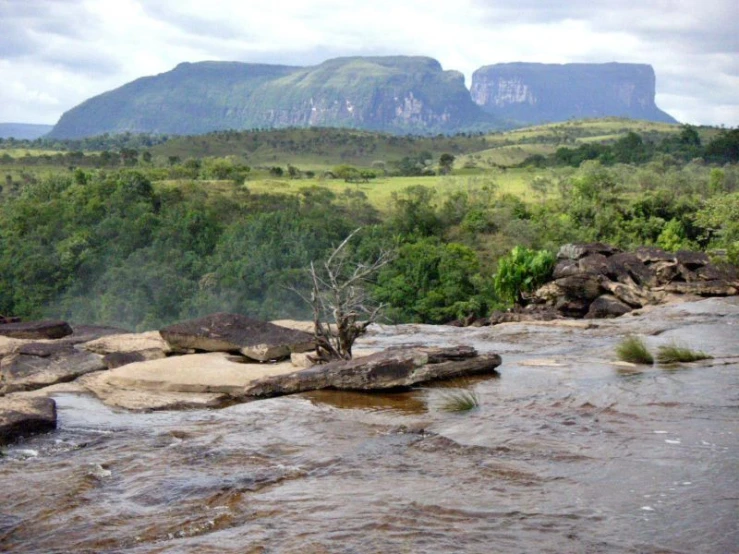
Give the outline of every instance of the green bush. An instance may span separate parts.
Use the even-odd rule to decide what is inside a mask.
[[[641,338],[634,336],[628,336],[615,347],[616,354],[619,360],[631,363],[648,365],[654,363],[654,358]]]
[[[494,278],[494,290],[500,299],[510,304],[524,304],[523,293],[533,291],[550,279],[554,267],[555,257],[552,253],[546,250],[534,250],[517,246],[510,253],[499,260],[498,269]]]
[[[675,343],[671,343],[671,344],[660,346],[657,355],[657,359],[660,364],[685,363],[707,359],[711,359],[712,357],[704,352],[691,350],[691,349]]]

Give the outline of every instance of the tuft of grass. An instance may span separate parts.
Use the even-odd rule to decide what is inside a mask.
[[[654,364],[654,357],[649,351],[643,339],[630,335],[621,341],[616,347],[615,351],[619,360],[637,364]]]
[[[448,390],[443,392],[440,407],[441,410],[449,412],[465,412],[479,407],[479,399],[477,395],[474,391],[466,389],[457,389],[453,390]]]
[[[693,350],[685,346],[675,343],[671,344],[660,346],[657,353],[657,361],[662,364],[686,363],[713,358],[704,352]]]

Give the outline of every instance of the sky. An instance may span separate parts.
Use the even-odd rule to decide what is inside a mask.
[[[472,73],[480,66],[506,62],[585,63],[623,62],[652,64],[657,76],[657,105],[683,123],[739,127],[739,1],[731,0],[240,0],[0,0],[0,122],[55,123],[63,112],[92,97],[143,76],[165,72],[185,61],[221,60],[311,66],[333,57],[361,55],[423,55],[435,58],[446,68],[464,72],[469,86]]]

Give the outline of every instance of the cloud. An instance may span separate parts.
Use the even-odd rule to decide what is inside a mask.
[[[468,78],[481,65],[512,61],[567,62],[636,62],[653,64],[657,75],[658,105],[686,122],[739,125],[739,101],[735,99],[739,74],[739,34],[734,31],[738,13],[734,1],[662,0],[636,3],[631,0],[554,0],[544,3],[537,0],[377,0],[361,3],[342,0],[271,0],[255,8],[254,3],[231,0],[0,0],[0,81],[7,85],[0,92],[0,121],[54,122],[62,112],[86,99],[142,76],[165,72],[182,61],[229,60],[296,65],[312,65],[336,56],[405,54],[434,56],[447,69],[460,69]]]

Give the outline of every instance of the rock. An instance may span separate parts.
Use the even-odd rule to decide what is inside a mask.
[[[607,268],[606,273],[608,277],[622,283],[626,283],[632,279],[638,285],[650,287],[656,285],[656,280],[653,272],[635,255],[631,253],[626,252],[615,254],[607,259]]]
[[[337,361],[286,374],[263,378],[245,389],[245,395],[257,397],[277,396],[305,391],[329,388],[345,390],[382,390],[404,388],[420,383],[433,380],[454,378],[479,373],[494,373],[501,362],[500,356],[493,354],[478,356],[476,351],[470,347],[461,346],[453,348],[418,348],[386,350],[363,358],[346,361]]]
[[[658,262],[676,262],[676,258],[675,255],[657,247],[641,246],[634,251],[634,255],[643,263],[648,264],[652,264]]]
[[[13,338],[26,339],[58,339],[74,333],[71,327],[68,323],[61,321],[56,321],[46,320],[44,321],[21,322],[15,323],[6,323],[0,325],[0,335]]]
[[[215,352],[170,357],[157,360],[132,363],[106,372],[98,378],[114,388],[128,390],[163,392],[224,394],[233,397],[243,396],[243,390],[251,383],[266,376],[283,374],[295,371],[295,367],[290,362],[274,363],[239,363],[229,360],[229,353]]]
[[[103,357],[103,362],[108,369],[112,369],[133,363],[162,359],[166,357],[166,354],[160,349],[156,348],[154,349],[150,349],[131,352],[115,352],[107,354]]]
[[[677,252],[675,256],[679,264],[680,264],[690,270],[694,270],[709,264],[710,260],[707,254],[703,252],[695,252],[682,250]]]
[[[672,260],[673,261],[658,261],[650,265],[650,268],[655,276],[657,286],[666,284],[681,276],[680,267],[676,261]]]
[[[42,432],[53,431],[56,427],[56,405],[53,399],[47,398],[0,398],[0,444],[6,444],[19,437]]]
[[[633,308],[640,308],[647,305],[660,303],[660,295],[654,293],[650,293],[648,290],[638,286],[632,282],[622,283],[617,283],[609,281],[604,281],[602,285],[604,289],[612,293],[617,299]]]
[[[76,382],[83,385],[87,391],[91,392],[107,405],[134,411],[176,410],[216,408],[222,407],[232,401],[230,395],[219,393],[199,393],[169,392],[127,389],[112,385],[106,380],[108,371],[84,375]]]
[[[81,344],[80,347],[88,351],[104,355],[116,353],[131,353],[143,351],[158,350],[165,355],[171,352],[171,347],[162,337],[158,331],[152,331],[143,333],[134,333],[114,334],[106,336]]]
[[[576,243],[563,245],[558,252],[557,259],[563,259],[578,260],[584,257],[594,254],[600,254],[607,257],[620,252],[620,250],[610,245],[597,242],[595,243]]]
[[[689,294],[701,296],[730,296],[738,294],[739,287],[721,280],[715,281],[705,281],[683,282],[678,281],[666,284],[660,289],[666,292],[670,293]]]
[[[552,278],[558,279],[580,273],[581,271],[579,264],[576,260],[572,260],[570,258],[558,260],[553,270]]]
[[[583,317],[588,311],[590,304],[590,300],[584,299],[578,299],[558,298],[554,306],[554,307],[558,313],[565,317],[571,317],[576,318]]]
[[[0,358],[14,353],[18,351],[23,345],[28,344],[33,342],[32,340],[24,339],[18,339],[6,337],[0,335]]]
[[[72,334],[61,339],[65,342],[72,344],[79,344],[88,342],[107,336],[124,334],[130,332],[124,329],[106,326],[74,325]]]
[[[534,302],[544,303],[554,307],[560,312],[566,315],[584,315],[590,302],[599,296],[602,292],[600,282],[600,277],[592,275],[577,274],[548,283],[533,293]]]
[[[293,366],[297,368],[308,368],[316,364],[309,358],[318,354],[314,351],[298,353],[291,353],[290,360]]]
[[[69,345],[57,344],[48,347],[41,356],[18,353],[12,354],[0,360],[0,394],[6,394],[11,392],[32,390],[62,382],[70,381],[86,373],[102,370],[106,368],[101,356],[87,352],[79,351]]]
[[[600,296],[592,302],[586,315],[585,318],[590,319],[597,319],[618,317],[633,310],[632,308],[619,300],[615,296],[608,294]]]
[[[595,254],[591,254],[580,259],[578,263],[579,272],[596,275],[603,275],[607,274],[609,259],[602,254],[597,253]]]
[[[301,352],[315,349],[314,339],[311,334],[282,327],[235,314],[217,313],[198,319],[179,323],[160,330],[160,334],[173,348],[184,349],[192,348],[198,350],[216,352],[232,352],[237,351],[250,358],[261,361],[283,358],[289,356],[291,352]]]

